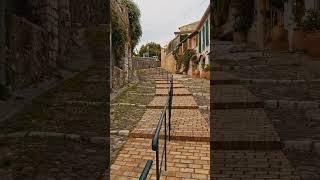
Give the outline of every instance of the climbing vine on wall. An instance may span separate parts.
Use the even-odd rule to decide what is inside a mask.
[[[237,32],[242,32],[247,33],[250,28],[253,22],[254,10],[254,1],[252,0],[241,0],[240,5],[241,3],[241,7],[239,15],[235,17],[234,31]]]
[[[188,72],[189,68],[190,62],[195,62],[197,59],[196,55],[196,51],[192,49],[189,49],[185,51],[182,57],[182,61],[184,69],[183,68],[183,72]]]
[[[113,10],[112,13],[111,23],[112,23],[112,48],[115,61],[114,62],[116,66],[119,66],[119,62],[122,57],[124,56],[125,52],[125,44],[128,39],[126,31],[126,27],[121,23],[120,23],[118,14]]]

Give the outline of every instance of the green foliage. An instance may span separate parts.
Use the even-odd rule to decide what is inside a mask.
[[[303,26],[304,30],[309,31],[315,31],[320,30],[320,11],[318,10],[308,10],[307,13],[307,15],[303,23]]]
[[[304,17],[305,13],[305,7],[304,0],[296,0],[294,4],[293,11],[294,19],[297,24],[298,27],[302,26],[303,21],[302,18]]]
[[[136,4],[131,0],[121,0],[121,3],[125,5],[128,9],[129,25],[129,35],[130,33],[132,51],[138,43],[142,34],[142,28],[140,22],[140,17],[141,15],[140,10]]]
[[[187,49],[189,50],[186,50],[182,57],[182,62],[184,66],[184,67],[183,71],[186,72],[189,70],[190,61],[194,62],[194,60],[195,62],[197,58],[196,55],[196,51],[192,49]]]
[[[121,22],[120,24],[119,16],[113,9],[112,12],[112,16],[111,20],[112,26],[112,48],[115,60],[115,62],[114,62],[116,66],[119,66],[119,60],[124,56],[125,52],[125,44],[128,39],[126,32],[126,28]]]
[[[209,72],[210,70],[210,65],[208,64],[206,64],[203,69],[205,72]]]
[[[160,57],[161,51],[161,45],[154,42],[150,42],[150,43],[145,44],[147,45],[142,45],[139,51],[139,55],[142,56],[143,56],[144,53],[148,52],[148,46],[149,48],[149,55],[150,57],[155,56],[156,56]]]
[[[243,8],[240,9],[240,14],[236,17],[235,18],[234,31],[237,32],[243,32],[247,33],[250,28],[253,22],[254,5],[254,1],[252,0],[241,0],[241,4]]]
[[[172,53],[174,57],[174,58],[176,61],[176,69],[178,72],[181,68],[182,62],[182,57],[179,53],[179,48],[178,48],[176,49],[172,52]]]

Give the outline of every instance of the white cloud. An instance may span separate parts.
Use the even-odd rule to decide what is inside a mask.
[[[177,31],[180,26],[200,20],[211,0],[133,0],[139,7],[141,11],[141,22],[143,35],[142,36],[139,45],[136,47],[139,49],[141,45],[151,41],[159,43],[163,46],[167,44],[174,36],[174,32]]]

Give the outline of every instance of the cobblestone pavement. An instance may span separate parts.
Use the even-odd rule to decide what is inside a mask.
[[[251,91],[253,95],[262,100],[274,101],[279,102],[274,106],[270,106],[264,109],[267,116],[273,124],[276,131],[285,147],[282,151],[292,164],[296,170],[301,179],[320,179],[319,173],[320,171],[319,163],[316,163],[320,156],[318,149],[315,143],[319,141],[319,135],[320,121],[318,121],[320,116],[317,102],[319,98],[319,82],[318,84],[320,62],[312,59],[305,54],[291,53],[272,53],[270,57],[263,57],[260,52],[246,48],[230,43],[221,42],[216,45],[217,55],[215,58],[216,70],[227,72],[239,78],[243,85]],[[307,105],[306,101],[316,104],[316,106]]]
[[[0,135],[0,151],[2,155],[0,157],[0,179],[33,179],[37,180],[62,179],[101,179],[107,165],[106,157],[108,140],[106,136],[107,128],[105,124],[105,105],[106,93],[104,77],[104,69],[100,69],[99,62],[92,58],[93,62],[92,66],[78,73],[79,74],[41,96],[33,100],[32,104],[14,117],[0,124],[3,134]],[[85,55],[77,58],[85,58],[86,61],[91,61],[90,50],[85,51],[81,50]]]
[[[194,108],[198,108],[197,104],[185,88],[174,88],[173,104],[172,117],[171,141],[167,143],[168,155],[167,170],[166,172],[162,166],[161,179],[209,179],[209,153],[209,128],[207,123],[198,109],[189,109],[190,107]],[[147,160],[153,160],[154,162],[151,170],[148,176],[148,179],[155,179],[155,153],[151,148],[151,144],[154,131],[158,123],[162,108],[164,107],[167,97],[162,95],[161,93],[158,93],[146,108],[148,108],[134,129],[130,134],[129,138],[115,160],[111,167],[111,178],[118,179],[137,179],[141,174]],[[168,89],[164,89],[165,86],[159,86],[159,84],[163,85],[162,82],[156,82],[157,85],[156,92],[160,92],[167,93]],[[164,143],[163,138],[164,133],[162,128],[160,135],[160,149],[162,149]],[[152,77],[159,80],[162,77],[156,76]],[[160,153],[161,158],[162,153]]]

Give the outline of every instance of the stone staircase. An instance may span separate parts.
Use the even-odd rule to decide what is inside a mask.
[[[175,81],[173,93],[173,98],[171,136],[171,141],[167,143],[167,172],[162,166],[161,179],[209,179],[209,164],[210,160],[209,156],[210,152],[209,143],[209,128],[207,123],[198,109],[198,106],[195,102],[190,92],[179,82]],[[152,76],[156,81],[156,95],[153,101],[147,106],[147,110],[130,135],[129,139],[122,149],[111,167],[111,179],[139,179],[147,160],[153,160],[154,163],[147,179],[155,179],[155,153],[151,148],[151,144],[155,129],[157,126],[161,112],[168,97],[163,95],[168,92],[168,85],[166,80],[166,76],[160,76],[156,74]],[[160,158],[162,155],[163,138],[164,134],[163,127],[160,136]]]
[[[214,108],[211,112],[211,140],[210,144],[211,154],[211,173],[213,179],[299,179],[294,169],[282,151],[282,146],[280,139],[271,122],[268,118],[264,111],[264,103],[241,85],[239,79],[223,71],[223,66],[220,64],[215,64],[211,82],[211,108]]]

